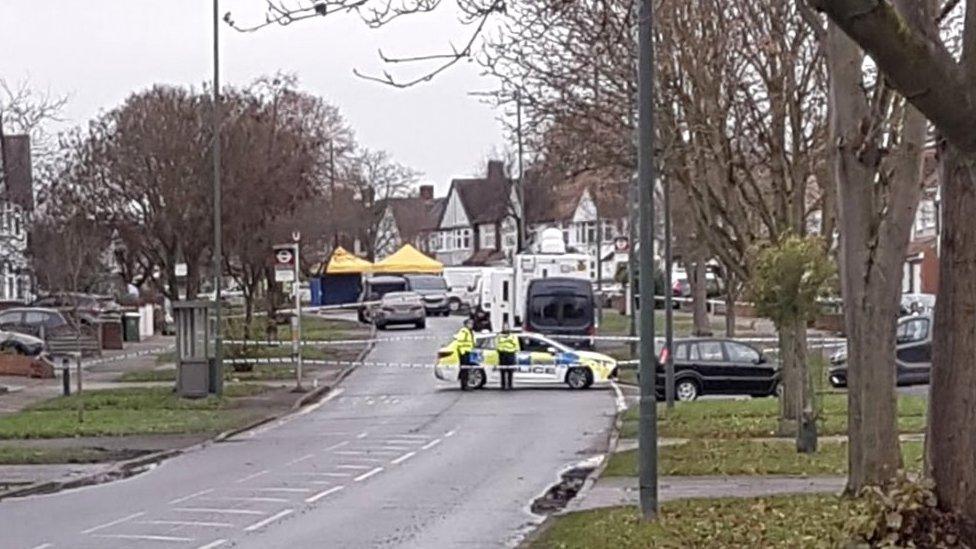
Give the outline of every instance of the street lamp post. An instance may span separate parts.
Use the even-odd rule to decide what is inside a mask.
[[[215,384],[214,390],[216,394],[221,395],[223,383],[221,297],[222,248],[221,198],[220,121],[219,44],[219,0],[213,0],[213,104],[212,121],[213,185],[213,278],[215,302],[215,319],[216,325],[214,338]]]
[[[654,137],[653,105],[654,95],[654,57],[652,27],[653,21],[653,0],[641,0],[639,5],[638,28],[638,170],[640,221],[640,289],[643,295],[640,301],[640,357],[639,476],[639,499],[642,516],[648,521],[657,515],[658,501],[657,480],[656,369],[654,317]]]

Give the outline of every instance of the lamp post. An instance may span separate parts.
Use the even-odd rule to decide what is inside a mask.
[[[220,142],[220,94],[219,71],[219,0],[213,0],[213,104],[212,121],[213,187],[213,278],[215,302],[215,316],[214,355],[215,367],[214,392],[219,395],[222,393],[223,375],[222,352],[221,288],[222,256],[221,189]]]
[[[653,14],[653,0],[641,0],[639,5],[638,28],[638,171],[640,226],[640,269],[639,276],[640,288],[643,295],[640,301],[640,358],[639,474],[639,497],[641,512],[646,521],[656,517],[658,505],[657,477],[656,370],[654,314],[654,144],[653,95],[654,91],[653,38],[652,30]]]

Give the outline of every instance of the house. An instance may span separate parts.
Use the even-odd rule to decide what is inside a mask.
[[[429,234],[427,250],[446,266],[470,265],[477,266],[508,264],[518,245],[518,203],[514,181],[505,175],[504,163],[498,161],[489,161],[485,177],[452,180],[436,229]]]
[[[534,180],[528,183],[526,189],[526,212],[529,249],[537,242],[543,230],[550,228],[561,229],[568,250],[589,255],[593,258],[589,265],[591,278],[597,279],[597,257],[601,258],[602,280],[612,280],[620,264],[627,262],[627,248],[629,225],[626,195],[627,186],[626,181],[619,181],[610,174],[601,172],[587,172],[562,183],[554,183],[541,180]]]
[[[446,200],[442,198],[434,198],[434,187],[430,185],[421,185],[417,196],[390,198],[381,203],[381,216],[376,232],[374,247],[376,259],[388,256],[406,244],[412,244],[415,248],[432,255],[430,235],[436,233]]]
[[[33,276],[27,256],[27,228],[34,212],[34,200],[30,138],[26,135],[4,135],[0,141],[0,301],[29,301],[33,296],[32,284]]]
[[[938,289],[939,271],[939,239],[941,223],[941,209],[940,205],[941,193],[934,149],[925,152],[923,175],[923,188],[913,224],[904,267],[902,289],[904,293],[917,293],[936,294]]]

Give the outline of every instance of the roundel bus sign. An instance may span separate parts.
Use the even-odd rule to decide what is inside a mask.
[[[280,246],[275,246],[274,250],[275,272],[275,282],[291,282],[295,280],[295,253],[292,245],[284,245]]]

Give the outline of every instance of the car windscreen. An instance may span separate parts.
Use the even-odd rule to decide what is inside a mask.
[[[383,304],[420,304],[421,302],[420,296],[414,293],[402,292],[392,292],[383,296],[382,301]]]
[[[385,282],[383,283],[371,283],[369,293],[371,299],[379,299],[391,292],[401,292],[405,290],[405,282]]]
[[[530,320],[533,325],[544,326],[586,326],[592,322],[592,301],[586,296],[570,294],[557,294],[553,295],[533,295],[530,302]]]
[[[410,276],[408,279],[411,289],[415,291],[447,291],[448,287],[446,282],[443,277],[435,276]]]

